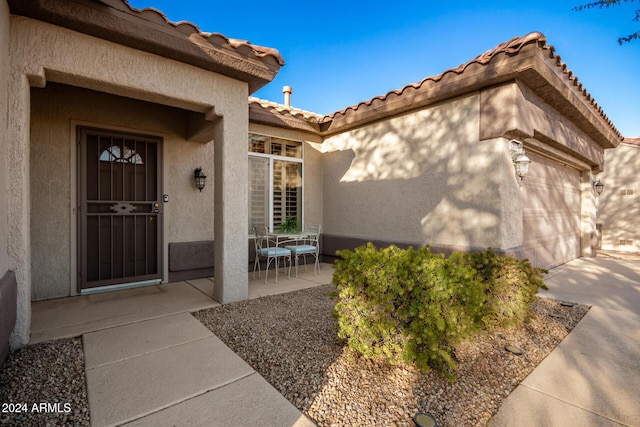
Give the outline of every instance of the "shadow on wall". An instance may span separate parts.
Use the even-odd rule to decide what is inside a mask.
[[[558,269],[557,273],[546,279],[551,297],[558,300],[573,301],[594,306],[587,315],[553,353],[554,359],[547,366],[552,368],[545,377],[553,381],[549,384],[549,390],[557,390],[560,398],[572,396],[567,402],[575,405],[573,398],[580,399],[577,406],[624,425],[638,425],[637,385],[640,380],[637,357],[629,357],[637,354],[638,340],[638,316],[640,312],[640,266],[636,260],[630,259],[582,258]],[[528,384],[536,387],[536,378],[527,379]],[[553,413],[543,414],[553,421]],[[553,422],[545,425],[557,425],[563,423]]]
[[[466,248],[491,246],[501,249],[500,223],[503,212],[500,189],[506,179],[514,179],[512,175],[505,176],[503,171],[512,171],[507,147],[499,140],[478,142],[478,123],[477,98],[467,97],[448,104],[394,118],[335,136],[326,141],[328,151],[323,155],[324,169],[324,216],[326,233],[392,242],[439,245]]]
[[[640,251],[640,237],[638,233],[640,222],[640,206],[637,202],[640,191],[637,172],[638,158],[640,146],[621,144],[617,149],[607,150],[606,155],[605,171],[601,179],[605,185],[604,190],[598,199],[598,211],[597,222],[602,224],[601,244],[603,249],[627,251]]]
[[[17,285],[15,273],[8,270],[0,280],[0,366],[2,365],[9,353],[9,339],[16,323],[17,307]]]
[[[524,252],[535,267],[551,268],[581,256],[581,178],[580,171],[563,164],[532,153],[527,153],[532,160],[528,174],[522,182],[523,210],[523,229]]]

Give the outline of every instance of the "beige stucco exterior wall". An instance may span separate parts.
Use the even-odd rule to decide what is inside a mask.
[[[80,125],[160,136],[163,138],[163,194],[169,195],[169,203],[163,203],[164,252],[165,280],[167,263],[168,243],[214,239],[212,208],[206,215],[193,215],[205,206],[213,207],[214,176],[211,172],[204,190],[200,193],[193,185],[193,169],[201,165],[214,165],[213,143],[205,144],[184,140],[184,133],[189,113],[183,110],[59,84],[49,84],[45,89],[33,89],[31,99],[31,190],[32,299],[37,300],[67,296],[75,294],[76,223],[78,219],[74,208],[77,204],[76,170],[77,160],[76,127]]]
[[[0,92],[0,276],[5,274],[9,267],[9,261],[7,247],[8,239],[8,212],[7,207],[8,195],[8,171],[9,167],[8,160],[8,153],[7,112],[8,104],[7,91]],[[8,85],[9,71],[9,41],[10,37],[9,28],[9,15],[8,6],[5,1],[0,1],[0,88],[6,88]]]
[[[480,96],[476,93],[418,111],[378,122],[327,138],[323,144],[325,233],[353,237],[416,244],[427,244],[466,249],[474,247],[512,249],[522,244],[521,212],[518,187],[508,149],[508,141],[502,137],[479,141]]]
[[[599,177],[605,185],[604,190],[597,200],[598,208],[597,223],[602,224],[601,241],[601,249],[640,252],[640,208],[638,201],[640,194],[640,179],[638,178],[637,165],[640,158],[640,146],[622,143],[616,148],[605,152],[606,169]]]
[[[485,139],[505,135],[522,140],[534,138],[532,142],[536,147],[563,161],[570,163],[580,169],[601,169],[604,159],[604,149],[580,128],[557,110],[539,97],[522,83],[518,82],[513,82],[483,90],[481,94],[481,127],[480,138]]]
[[[46,87],[47,82],[57,82],[201,113],[213,123],[214,150],[222,155],[213,156],[214,164],[205,164],[201,158],[198,164],[188,165],[186,173],[201,165],[205,171],[211,171],[215,201],[207,203],[204,194],[198,211],[213,213],[216,245],[216,288],[213,293],[223,302],[245,299],[247,294],[246,212],[247,208],[247,152],[246,137],[248,130],[247,83],[216,74],[188,65],[27,18],[10,16],[10,68],[7,95],[10,101],[6,139],[9,162],[8,232],[9,266],[15,270],[18,282],[18,320],[12,340],[13,347],[27,344],[29,338],[32,264],[31,233],[31,175],[30,154],[31,122],[30,87]],[[36,170],[33,181],[40,181]]]
[[[513,82],[483,90],[481,94],[481,138],[503,135],[523,141],[526,146],[560,163],[580,171],[579,198],[573,205],[579,213],[580,256],[594,256],[596,243],[595,217],[596,213],[594,191],[592,186],[593,172],[601,171],[604,166],[604,149],[586,132],[520,82]],[[545,211],[545,192],[548,185],[554,185],[552,177],[545,177],[539,194],[529,195],[528,204],[532,197],[541,200],[540,211]],[[539,228],[548,228],[541,214]],[[527,241],[532,236],[524,236]],[[549,248],[549,253],[553,252],[554,248]]]
[[[254,123],[249,123],[249,132],[271,136],[284,138],[296,141],[301,141],[304,143],[303,150],[303,196],[304,200],[303,211],[303,222],[306,224],[323,224],[323,183],[322,160],[322,137],[297,130],[281,128]]]

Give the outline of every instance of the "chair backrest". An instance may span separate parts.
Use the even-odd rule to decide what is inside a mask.
[[[319,237],[321,228],[321,224],[307,224],[304,229],[304,233],[309,233],[309,237],[306,240],[308,243],[314,246],[319,247]]]
[[[264,226],[259,226],[257,227],[253,227],[255,247],[256,253],[260,253],[266,240],[268,248],[267,228]]]
[[[304,232],[306,232],[320,234],[321,225],[319,224],[307,224],[305,227]]]

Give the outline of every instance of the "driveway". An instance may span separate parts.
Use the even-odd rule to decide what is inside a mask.
[[[550,271],[545,281],[550,290],[539,293],[541,297],[592,305],[590,311],[576,327],[528,377],[510,394],[489,424],[494,427],[558,426],[567,427],[613,426],[640,426],[640,261],[634,257],[603,253],[597,258],[580,258]]]

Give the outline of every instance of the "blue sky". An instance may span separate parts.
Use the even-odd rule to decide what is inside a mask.
[[[640,40],[620,46],[616,39],[640,29],[640,23],[632,21],[635,9],[640,9],[640,1],[609,8],[576,12],[571,9],[583,1],[539,0],[535,2],[478,1],[433,2],[429,0],[315,2],[282,0],[277,2],[249,1],[242,2],[187,0],[128,0],[136,8],[152,7],[161,11],[172,21],[190,21],[203,31],[221,33],[228,37],[247,40],[254,44],[277,48],[287,62],[273,81],[253,96],[282,103],[282,87],[289,84],[293,89],[291,103],[295,107],[323,114],[328,114],[456,67],[509,39],[535,31],[542,32],[559,55],[624,136],[640,136]]]

